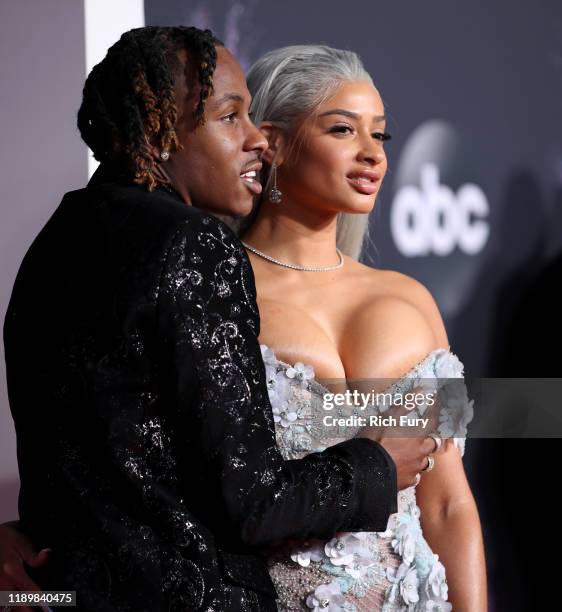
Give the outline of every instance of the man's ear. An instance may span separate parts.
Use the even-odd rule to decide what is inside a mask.
[[[165,160],[163,159],[161,155],[162,151],[160,148],[150,144],[149,145],[150,154],[153,160],[158,164]]]
[[[154,173],[157,178],[163,179],[169,181],[170,179],[168,173],[166,169],[166,163],[170,156],[169,151],[167,156],[162,154],[163,150],[156,146],[149,144],[149,148],[150,154],[152,158],[155,163],[154,169]]]
[[[285,155],[287,147],[286,135],[280,128],[275,126],[270,122],[262,122],[259,127],[260,131],[264,134],[268,142],[268,149],[261,156],[270,167],[274,161],[277,166],[281,166],[285,159]]]

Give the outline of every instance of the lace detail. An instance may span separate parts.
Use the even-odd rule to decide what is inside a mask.
[[[460,451],[462,456],[464,455],[467,426],[473,417],[473,401],[468,398],[466,386],[463,381],[464,367],[461,361],[449,349],[435,349],[397,381],[388,387],[387,392],[404,394],[414,389],[426,392],[438,392],[442,406],[439,412],[439,423],[436,431],[444,438],[451,438],[454,444]],[[412,416],[423,416],[423,410],[419,408],[412,411]],[[460,379],[452,383],[451,379]]]
[[[269,560],[269,570],[279,595],[279,609],[286,611],[306,610],[353,611],[448,611],[453,608],[447,600],[448,590],[444,567],[424,539],[420,522],[420,510],[416,503],[415,486],[398,493],[398,512],[390,516],[385,532],[339,533],[329,541],[313,540],[302,542],[289,542],[276,550]],[[262,356],[265,366],[269,398],[273,409],[277,443],[285,459],[298,459],[309,453],[320,451],[341,440],[328,438],[321,422],[323,394],[330,391],[315,379],[313,368],[300,362],[293,365],[280,361],[269,347],[261,344]],[[452,378],[462,378],[464,368],[459,359],[447,349],[435,349],[398,380],[389,385],[386,391],[405,393],[409,390],[420,387],[447,393],[445,381]],[[453,438],[455,444],[463,454],[466,427],[472,416],[472,403],[466,395],[466,386],[453,384],[455,396],[445,395],[453,407],[442,410],[438,431],[445,437]]]

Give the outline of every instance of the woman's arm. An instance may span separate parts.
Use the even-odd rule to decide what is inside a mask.
[[[430,472],[424,472],[421,481],[416,490],[417,502],[421,510],[420,520],[425,538],[445,566],[449,590],[449,598],[455,612],[485,612],[487,608],[487,587],[483,539],[477,507],[465,474],[460,451],[451,443],[447,443],[447,448],[435,457],[435,468]],[[413,279],[409,279],[407,291],[426,319],[435,339],[436,347],[448,347],[449,343],[442,318],[434,299],[425,287]]]
[[[421,510],[421,520],[424,536],[445,567],[450,590],[449,597],[455,611],[482,612],[486,610],[486,581],[484,552],[478,512],[465,475],[460,452],[449,442],[441,452],[434,455],[435,467],[431,472],[423,472],[421,481],[417,488],[417,500]],[[449,342],[440,312],[431,294],[422,284],[407,276],[397,273],[389,273],[386,277],[387,295],[365,309],[362,317],[358,315],[350,349],[362,356],[359,372],[354,372],[354,376],[368,378],[392,378],[401,376],[430,352],[436,349],[449,347]]]
[[[481,527],[477,508],[467,480],[459,450],[448,442],[448,448],[442,453],[435,457],[435,468],[430,472],[423,473],[422,479],[416,490],[418,504],[421,510],[420,520],[425,538],[446,568],[447,581],[449,586],[449,598],[456,612],[485,612],[487,608],[487,594],[484,549]]]

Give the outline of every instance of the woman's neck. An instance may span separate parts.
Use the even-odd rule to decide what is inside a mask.
[[[243,237],[243,241],[266,254],[282,261],[297,265],[319,267],[338,264],[338,256],[336,252],[336,233],[337,215],[333,213],[320,212],[286,201],[280,204],[274,204],[268,201],[263,201],[254,221]]]

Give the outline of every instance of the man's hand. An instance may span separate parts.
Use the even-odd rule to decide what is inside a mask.
[[[0,591],[42,591],[31,579],[26,572],[26,567],[37,568],[47,563],[50,550],[46,549],[37,552],[30,540],[18,529],[18,522],[14,521],[0,525]],[[32,608],[28,607],[17,608],[23,612],[32,612]],[[47,607],[40,607],[46,612]]]
[[[421,475],[428,465],[428,461],[427,457],[435,451],[435,442],[432,438],[412,437],[405,438],[388,437],[377,440],[392,457],[396,466],[398,485],[398,491],[417,484],[416,475]]]
[[[406,437],[400,437],[400,428],[366,426],[357,433],[357,437],[366,437],[379,443],[391,456],[396,466],[398,490],[402,490],[418,483],[421,476],[428,465],[428,455],[438,452],[444,452],[447,440],[442,441],[441,449],[437,451],[437,445],[435,440],[427,435],[429,431],[434,431],[437,408],[431,409],[423,415],[428,418],[433,427],[425,427],[419,426],[402,428]],[[394,407],[384,415],[392,415],[399,420],[400,416],[404,416],[410,413],[402,407]]]

